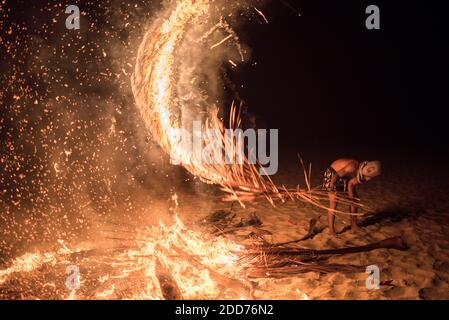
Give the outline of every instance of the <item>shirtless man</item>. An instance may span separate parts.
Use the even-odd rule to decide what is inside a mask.
[[[356,200],[358,196],[356,189],[357,185],[368,181],[381,174],[381,163],[378,161],[365,162],[359,163],[358,161],[350,159],[340,159],[333,162],[329,168],[324,172],[323,188],[329,192],[329,208],[328,215],[330,236],[336,236],[334,225],[335,221],[335,215],[334,210],[336,210],[338,203],[336,199],[336,192],[341,192],[348,193],[349,198]],[[351,215],[351,226],[353,231],[358,230],[357,219],[357,215]],[[350,214],[356,214],[358,209],[354,206],[350,206]]]

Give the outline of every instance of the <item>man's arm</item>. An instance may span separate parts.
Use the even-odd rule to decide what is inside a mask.
[[[358,183],[357,179],[355,178],[354,178],[349,181],[348,190],[349,197],[354,201],[357,201],[358,195],[355,188]],[[353,231],[355,231],[359,229],[358,225],[357,224],[357,215],[356,215],[358,211],[356,206],[352,205],[350,205],[351,221],[351,227]]]
[[[354,178],[350,180],[348,186],[348,194],[351,200],[356,200],[357,197],[358,199],[358,193],[357,195],[356,188],[357,182],[356,178]],[[350,213],[357,213],[357,207],[356,207],[352,205],[350,207]]]

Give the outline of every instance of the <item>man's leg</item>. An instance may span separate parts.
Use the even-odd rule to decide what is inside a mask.
[[[356,231],[360,230],[360,229],[357,223],[357,215],[351,215],[351,227],[352,231]],[[358,212],[358,211],[357,207],[353,206],[350,206],[350,213],[353,214],[357,214]],[[352,200],[357,201],[356,199],[358,199],[358,194],[354,188],[354,192]]]
[[[335,193],[331,192],[329,192],[329,201],[328,220],[329,232],[331,236],[336,236],[334,225],[335,223],[335,214],[333,210],[336,210],[337,206],[336,196]]]
[[[360,228],[357,223],[357,216],[355,215],[351,215],[351,227],[352,231],[356,231],[360,230]]]

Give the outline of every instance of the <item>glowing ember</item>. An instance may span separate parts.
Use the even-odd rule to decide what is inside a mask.
[[[112,247],[105,248],[94,242],[89,242],[85,245],[67,245],[60,240],[58,249],[27,253],[16,258],[0,271],[0,296],[10,298],[45,299],[215,299],[254,299],[252,283],[245,278],[245,272],[239,264],[238,255],[243,249],[240,244],[221,238],[213,238],[185,227],[176,214],[171,223],[163,223],[138,230],[126,230],[134,236],[127,239],[115,239]],[[208,96],[199,85],[203,69],[199,67],[206,56],[211,55],[209,74],[218,79],[219,66],[225,62],[237,67],[237,60],[244,61],[244,52],[236,34],[225,20],[221,11],[211,0],[178,0],[167,5],[146,34],[140,46],[132,82],[134,97],[148,130],[166,153],[184,157],[175,132],[194,119],[200,119],[206,127],[218,128],[222,133],[224,126],[218,115],[218,107],[208,102]],[[270,180],[263,180],[254,166],[207,166],[188,160],[183,161],[187,170],[204,181],[221,185],[226,191],[237,198],[245,198],[245,192],[262,191],[271,202],[271,194],[280,192]],[[50,168],[57,178],[64,178],[69,172],[68,160],[80,151],[64,147],[59,152],[60,157],[51,157]],[[79,288],[68,288],[66,281],[71,275],[66,272],[70,266],[79,266]],[[106,128],[108,137],[117,135],[116,121],[114,117]],[[231,113],[231,126],[239,126],[241,122],[234,108]],[[186,57],[191,57],[189,63],[182,64]],[[109,57],[102,48],[102,58]],[[233,186],[245,188],[234,192]],[[240,4],[229,4],[230,10]],[[201,48],[208,48],[210,52],[203,52]],[[105,188],[110,191],[110,180]],[[257,13],[263,17],[263,13],[256,8]],[[130,74],[122,69],[120,74]],[[54,99],[58,102],[62,98],[58,96]],[[79,131],[86,127],[78,125]],[[172,200],[177,204],[176,194]],[[50,130],[48,126],[40,131]]]

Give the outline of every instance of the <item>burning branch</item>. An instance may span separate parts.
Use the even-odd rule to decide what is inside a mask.
[[[173,278],[169,269],[163,265],[163,263],[158,259],[155,266],[155,272],[164,300],[183,300],[183,297],[177,283]]]
[[[346,273],[361,272],[365,272],[365,266],[344,265],[334,264],[325,264],[321,262],[322,259],[333,255],[351,254],[381,249],[393,249],[402,251],[409,250],[408,246],[401,237],[396,237],[383,240],[378,242],[363,246],[334,249],[321,250],[288,248],[290,247],[279,248],[271,246],[264,246],[252,248],[242,252],[240,256],[239,263],[243,268],[247,270],[247,276],[251,278],[289,276],[300,273],[313,272],[329,273],[334,272],[342,272]]]

